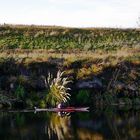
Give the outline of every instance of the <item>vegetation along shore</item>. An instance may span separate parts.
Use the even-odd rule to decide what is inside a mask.
[[[140,29],[96,28],[72,28],[41,26],[9,25],[1,25],[0,28],[0,108],[7,107],[16,107],[20,108],[27,107],[31,108],[35,106],[38,106],[43,108],[55,106],[60,102],[65,102],[68,104],[76,106],[86,106],[84,105],[92,106],[115,105],[135,105],[140,104]]]

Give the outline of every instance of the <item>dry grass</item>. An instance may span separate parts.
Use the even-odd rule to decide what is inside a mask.
[[[121,59],[140,55],[140,48],[138,47],[134,48],[123,48],[116,51],[111,51],[107,52],[102,50],[94,51],[87,51],[63,52],[59,52],[51,50],[41,50],[43,49],[35,50],[22,50],[18,49],[16,50],[11,50],[1,51],[0,56],[0,58],[5,58],[10,57],[22,59],[23,58],[27,58],[28,60],[35,61],[47,61],[49,57],[56,58],[63,58],[67,60],[73,61],[81,59],[104,59],[104,60],[110,57],[115,57],[116,61],[121,58]]]

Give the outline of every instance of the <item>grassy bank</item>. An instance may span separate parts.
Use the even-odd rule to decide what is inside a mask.
[[[1,102],[5,102],[7,106],[13,103],[16,99],[17,106],[26,105],[31,107],[34,106],[46,107],[47,103],[45,98],[48,93],[48,89],[44,86],[44,81],[50,71],[56,78],[57,70],[65,71],[64,76],[68,78],[74,82],[68,86],[72,89],[70,104],[77,105],[94,105],[92,104],[101,105],[108,104],[112,105],[123,104],[140,104],[140,66],[140,49],[136,47],[136,48],[121,49],[111,52],[98,51],[94,52],[87,51],[83,51],[68,53],[69,52],[61,53],[55,51],[51,52],[47,50],[9,50],[5,51],[0,54],[0,84]],[[97,83],[97,88],[96,86],[92,88],[77,89],[76,86],[78,82],[89,82],[96,79]],[[102,87],[98,87],[98,82],[102,83]]]

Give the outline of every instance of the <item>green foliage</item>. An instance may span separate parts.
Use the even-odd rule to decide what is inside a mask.
[[[0,94],[0,104],[4,104],[2,105],[7,106],[11,107],[12,105],[10,100],[7,96]]]
[[[137,98],[133,99],[133,104],[136,105],[140,105],[140,98]]]
[[[31,99],[27,99],[26,102],[27,107],[33,108],[32,107],[34,106],[32,100]]]
[[[115,98],[113,94],[109,93],[104,93],[103,97],[105,100],[107,105],[108,104],[114,104],[115,102]]]
[[[15,120],[18,127],[19,125],[20,127],[24,125],[25,123],[25,117],[21,114],[16,114]]]
[[[42,99],[39,103],[39,107],[41,108],[45,108],[46,106],[46,102],[43,100]]]
[[[85,104],[90,102],[90,95],[89,91],[85,90],[80,90],[76,96],[76,98],[77,102],[81,104]]]
[[[132,100],[130,98],[126,97],[124,98],[119,99],[119,104],[126,105],[132,105]]]
[[[140,36],[140,31],[135,29],[119,29],[103,28],[83,29],[70,28],[54,27],[45,27],[33,26],[35,27],[27,26],[14,26],[8,25],[10,26],[0,26],[0,48],[3,49],[14,49],[18,48],[23,49],[54,49],[59,50],[70,49],[89,50],[102,49],[107,51],[111,50],[115,50],[116,48],[120,48],[124,46],[131,46],[139,44]]]
[[[14,95],[15,93],[16,98],[21,99],[23,99],[25,96],[25,90],[23,86],[19,85],[18,86],[16,89]]]

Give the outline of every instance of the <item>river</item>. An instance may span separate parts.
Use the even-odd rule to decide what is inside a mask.
[[[94,109],[89,112],[75,112],[70,114],[66,113],[59,114],[61,113],[43,112],[38,113],[30,112],[13,112],[13,113],[5,111],[0,111],[0,140],[120,140],[136,140],[140,138],[140,112],[139,110],[131,109],[127,110],[112,109],[108,108],[106,109]]]

